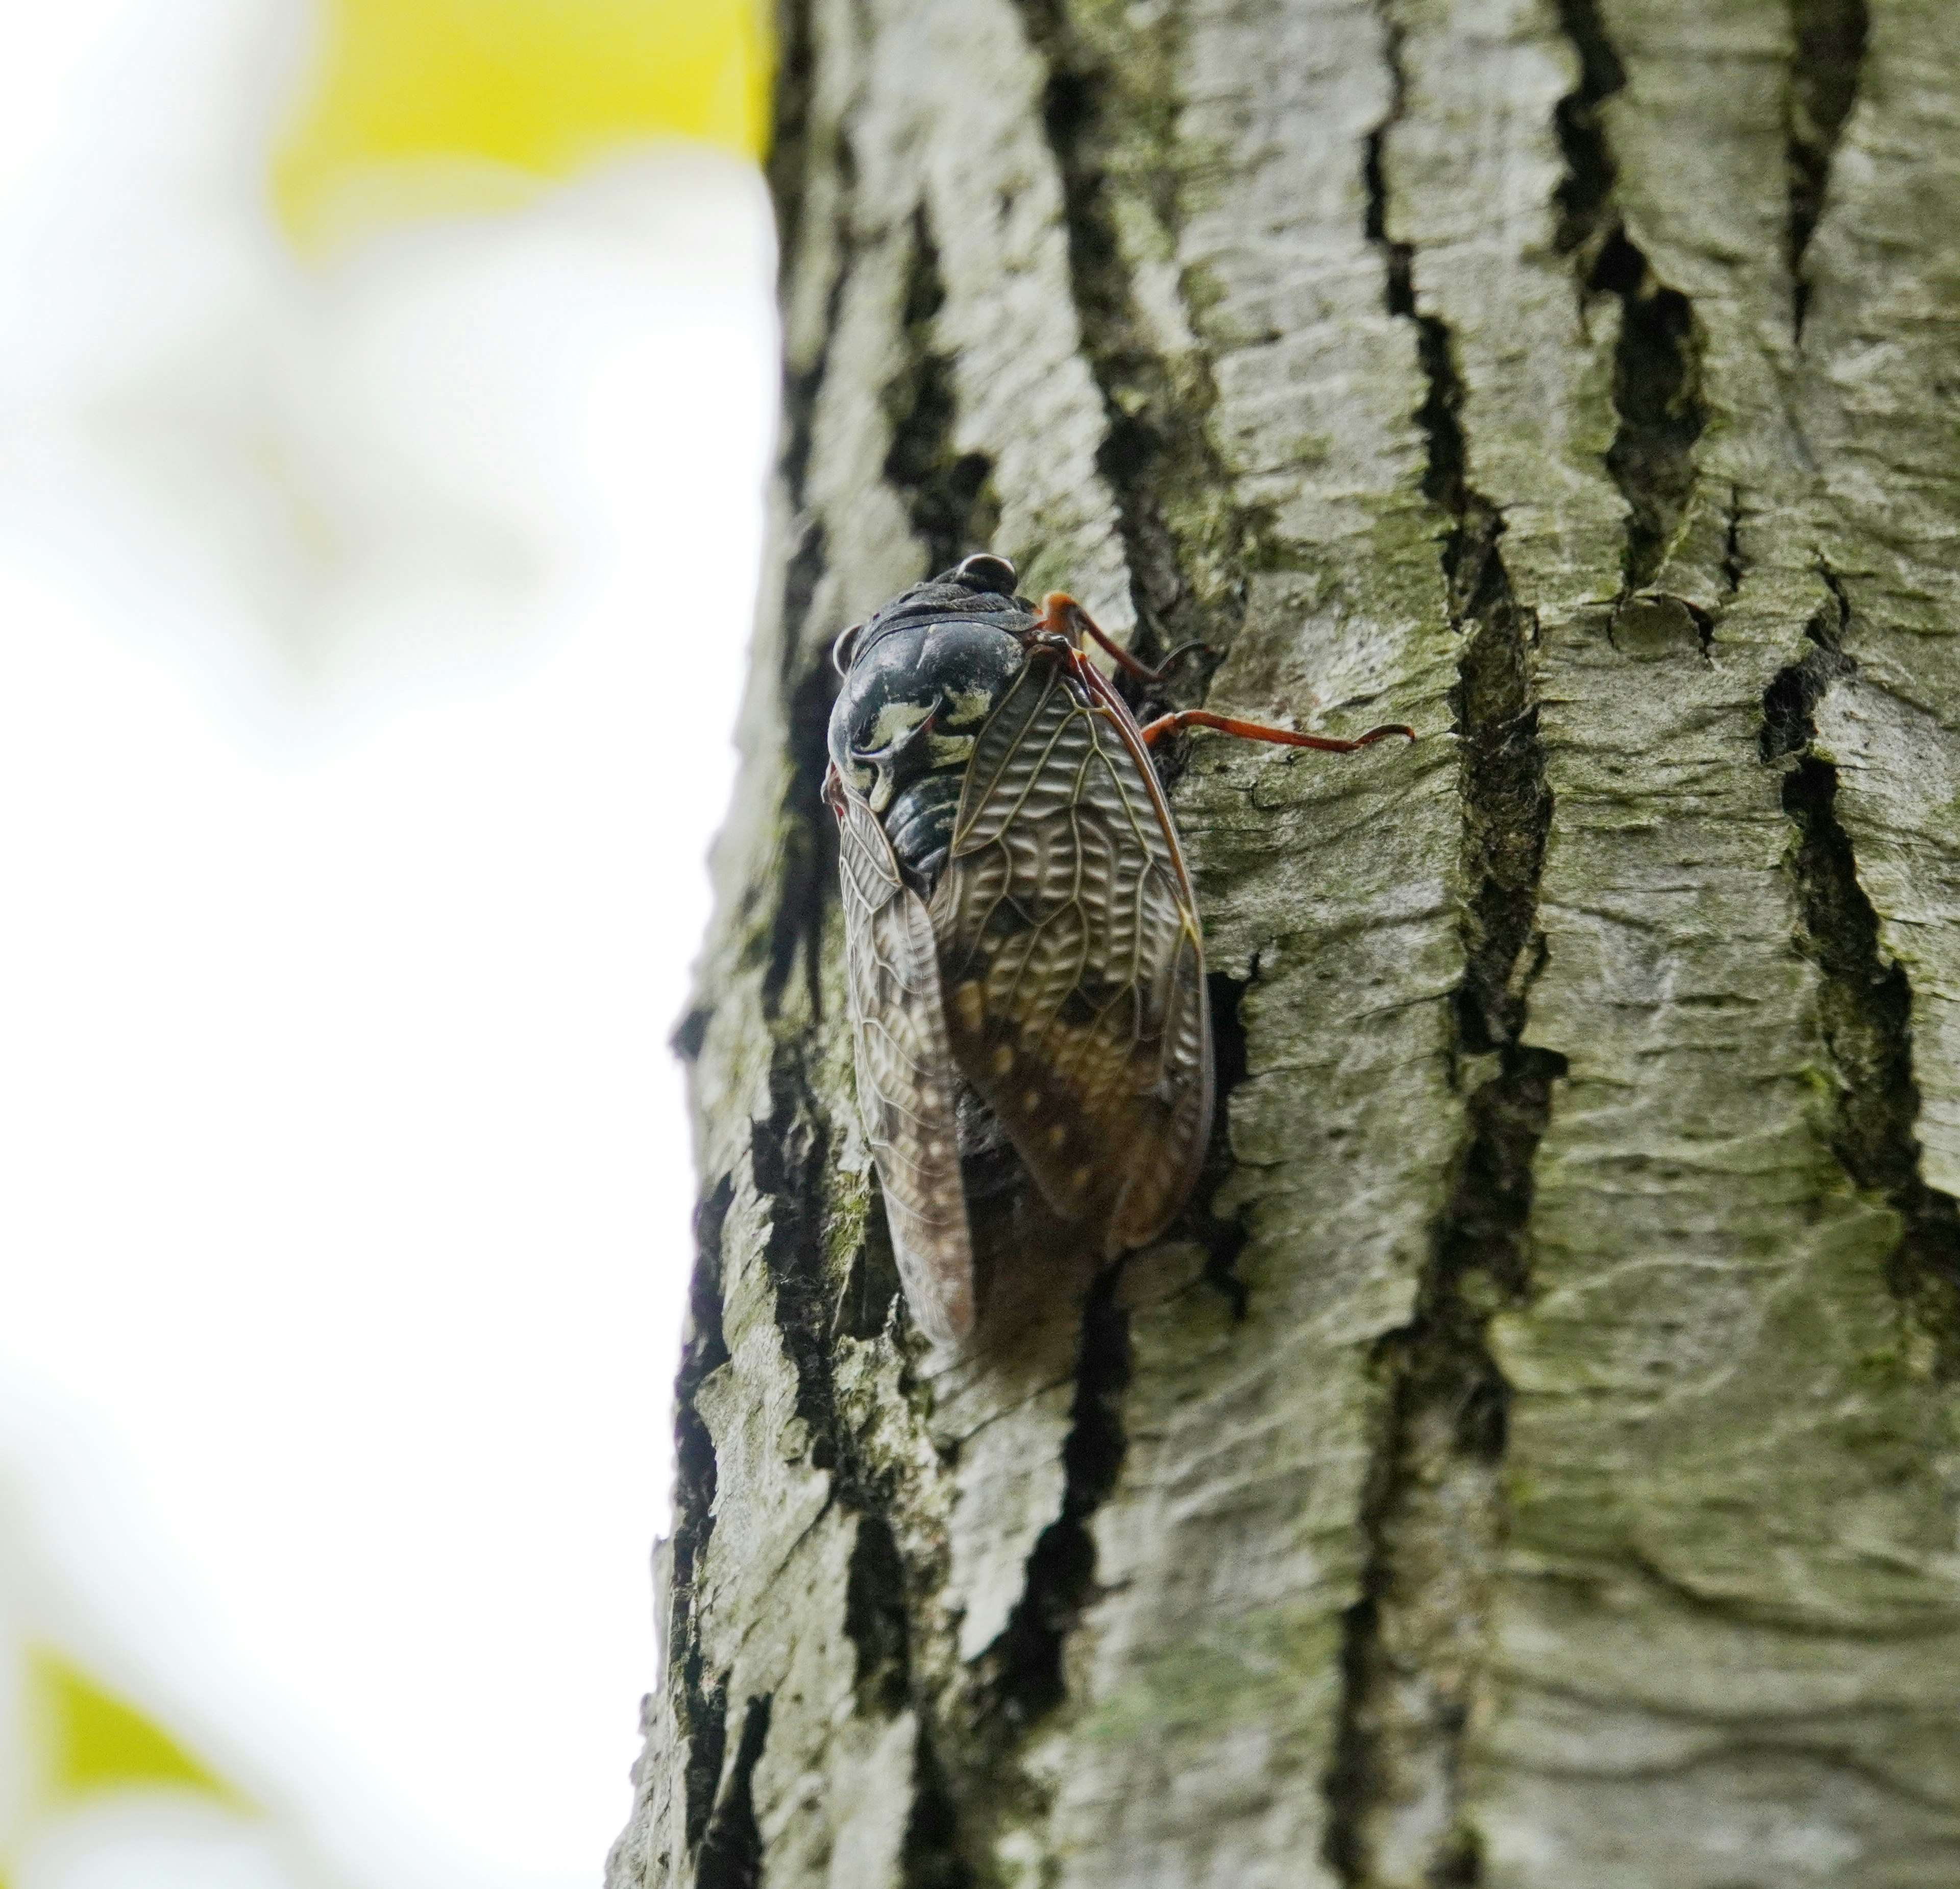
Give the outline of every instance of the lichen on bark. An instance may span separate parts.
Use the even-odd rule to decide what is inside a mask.
[[[1200,1884],[1707,1889],[1811,1881],[1872,1889],[1960,1878],[1960,474],[1951,452],[1960,329],[1960,45],[1930,0],[784,0],[772,177],[782,233],[785,422],[737,805],[716,856],[720,910],[680,1046],[693,1069],[702,1192],[691,1330],[678,1385],[675,1534],[662,1552],[663,1659],[612,1884],[918,1888]],[[1206,922],[1221,1061],[1220,1126],[1191,1214],[1125,1266],[1032,1294],[1014,1343],[961,1361],[933,1355],[908,1329],[852,1098],[821,770],[829,640],[883,597],[983,539],[1146,649],[1201,636],[1215,652],[1186,682],[1215,705],[1338,730],[1406,718],[1424,738],[1343,763],[1188,741],[1171,769]]]

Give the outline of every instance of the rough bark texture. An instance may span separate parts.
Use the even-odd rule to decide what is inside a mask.
[[[782,225],[787,417],[738,808],[718,857],[723,911],[682,1046],[694,1061],[704,1186],[659,1686],[613,1888],[1528,1885],[1529,1889],[1930,1889],[1960,1881],[1960,31],[1938,0],[786,0],[773,173]],[[1224,1096],[1204,1196],[1182,1228],[1001,1355],[950,1367],[908,1333],[851,1104],[828,822],[818,801],[829,638],[896,588],[987,543],[1146,648],[1196,634],[1221,651],[1207,699],[1338,731],[1407,718],[1427,738],[1339,762],[1192,740],[1174,792],[1207,918]]]

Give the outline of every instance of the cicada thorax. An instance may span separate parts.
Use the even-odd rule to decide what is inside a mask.
[[[877,817],[908,885],[928,897],[945,864],[968,768],[980,733],[1027,659],[1022,637],[1034,619],[1020,599],[950,578],[915,588],[852,634],[848,669],[829,726],[829,753],[841,780]],[[998,566],[1011,587],[1012,571],[998,559],[973,559],[966,565]]]
[[[841,783],[863,801],[882,828],[905,885],[922,900],[929,900],[944,871],[976,741],[1027,660],[1023,635],[1034,622],[1033,611],[1013,593],[1013,572],[1004,561],[981,556],[968,560],[957,572],[905,593],[850,636],[845,678],[829,725],[829,750]],[[1013,1191],[1020,1177],[1017,1159],[1004,1130],[967,1081],[949,1070],[963,1191],[970,1207]]]

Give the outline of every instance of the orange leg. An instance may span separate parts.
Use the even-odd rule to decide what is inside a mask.
[[[1080,604],[1067,593],[1053,592],[1044,597],[1042,613],[1036,626],[1038,629],[1064,636],[1073,647],[1080,648],[1081,635],[1085,632],[1126,672],[1143,680],[1153,683],[1161,680],[1179,661],[1192,651],[1207,647],[1201,642],[1192,641],[1174,648],[1157,667],[1152,669],[1117,644],[1099,627]]]
[[[1242,738],[1342,753],[1351,753],[1393,734],[1416,740],[1415,731],[1408,725],[1384,725],[1351,741],[1307,734],[1194,709],[1167,714],[1144,726],[1139,731],[1146,747],[1168,734],[1191,727],[1214,729]],[[1078,651],[1085,632],[1125,671],[1147,682],[1158,682],[1185,655],[1207,646],[1196,640],[1177,647],[1156,668],[1149,667],[1112,641],[1077,600],[1065,592],[1051,592],[1045,596],[1036,629],[1061,637]]]
[[[1242,738],[1341,753],[1351,753],[1393,734],[1414,741],[1415,731],[1406,725],[1383,725],[1351,740],[1313,735],[1222,715],[1199,708],[1169,713],[1144,726],[1138,733],[1147,747],[1165,735],[1190,727],[1211,728]]]

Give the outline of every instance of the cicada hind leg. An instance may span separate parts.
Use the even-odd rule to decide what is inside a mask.
[[[1170,712],[1143,725],[1138,732],[1147,747],[1164,736],[1190,727],[1216,730],[1240,738],[1338,753],[1350,753],[1389,737],[1399,735],[1412,741],[1417,738],[1414,729],[1408,725],[1381,725],[1351,740],[1322,737],[1214,713],[1199,708]]]
[[[1338,753],[1349,753],[1395,734],[1414,741],[1416,731],[1407,724],[1381,725],[1351,740],[1319,736],[1195,708],[1169,712],[1141,726],[1136,732],[1147,748],[1167,735],[1191,728],[1211,729],[1240,738]],[[1184,656],[1207,646],[1195,640],[1176,648],[1154,668],[1144,664],[1102,632],[1079,602],[1064,592],[1048,593],[1036,626],[1038,631],[1062,637],[1078,651],[1085,634],[1110,656],[1124,671],[1146,683],[1158,683]]]

